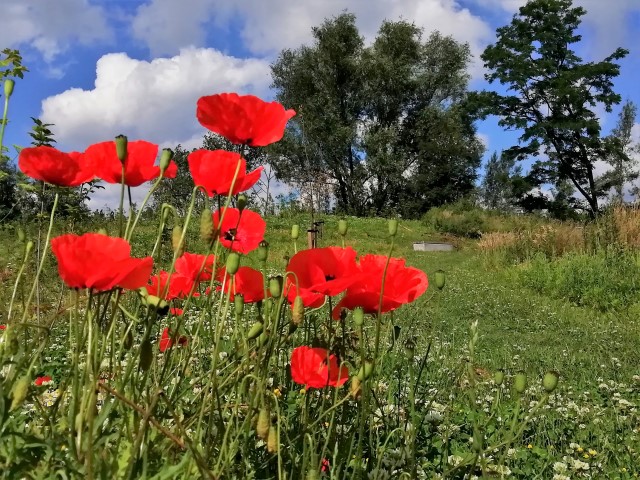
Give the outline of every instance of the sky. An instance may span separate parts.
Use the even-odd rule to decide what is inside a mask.
[[[109,140],[120,134],[170,147],[180,144],[188,148],[199,147],[206,131],[195,119],[195,103],[200,96],[230,91],[273,99],[269,67],[281,50],[312,43],[311,28],[346,10],[356,15],[358,28],[368,44],[373,40],[382,21],[404,19],[424,28],[425,35],[436,29],[470,45],[473,58],[470,89],[494,89],[486,83],[480,55],[485,47],[495,41],[495,29],[508,23],[526,0],[104,0],[3,0],[0,28],[0,48],[18,48],[29,71],[18,81],[11,99],[5,145],[27,146],[33,116],[51,124],[60,150],[83,150],[92,143]],[[615,81],[616,92],[640,105],[637,73],[640,69],[640,31],[640,0],[573,0],[588,11],[579,32],[584,38],[575,50],[586,61],[599,61],[621,46],[631,51],[621,63],[621,74]],[[487,147],[485,158],[516,143],[519,132],[505,132],[493,117],[478,124],[478,134]],[[118,189],[109,188],[99,191],[90,203],[91,208],[114,207]],[[604,134],[615,126],[620,105],[610,113],[599,111]],[[145,194],[142,186],[133,196],[138,199]],[[634,129],[637,140],[640,134],[638,123]]]

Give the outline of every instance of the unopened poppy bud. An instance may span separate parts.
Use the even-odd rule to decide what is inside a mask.
[[[141,344],[140,350],[139,367],[141,370],[146,372],[150,367],[153,360],[153,347],[151,341],[147,340]]]
[[[505,375],[503,370],[497,370],[494,374],[494,381],[496,385],[502,385]]]
[[[171,208],[167,206],[166,205],[166,204],[163,204],[162,209],[162,221],[163,225],[167,221]]]
[[[263,331],[264,326],[263,322],[259,321],[252,326],[247,334],[247,339],[251,340],[259,337]]]
[[[544,376],[542,382],[543,387],[547,393],[552,393],[556,389],[559,380],[559,376],[557,372],[553,371],[548,371]]]
[[[126,162],[127,154],[128,138],[124,135],[119,135],[115,137],[116,149],[117,156],[120,161],[124,164],[125,160]]]
[[[374,367],[373,362],[367,360],[364,363],[360,368],[356,376],[362,381],[363,381],[369,378],[372,374],[374,370]]]
[[[346,220],[342,219],[338,221],[338,232],[342,237],[346,236],[348,229],[348,224]]]
[[[106,229],[106,228],[103,227],[103,228],[98,229],[98,232],[96,233],[103,235],[108,235],[108,233]]]
[[[237,209],[241,212],[246,208],[248,201],[248,197],[244,194],[239,194],[237,198]]]
[[[278,448],[277,437],[277,431],[275,427],[272,425],[269,429],[267,440],[267,451],[270,453],[274,453],[276,452]]]
[[[234,304],[235,314],[239,317],[243,314],[244,308],[244,298],[242,294],[236,294],[234,298]]]
[[[276,276],[269,279],[269,292],[273,298],[278,298],[282,295],[283,276]]]
[[[184,252],[184,242],[181,243],[183,231],[181,226],[177,225],[172,229],[172,247],[173,251],[178,255],[176,256],[181,256]]]
[[[353,397],[357,398],[360,394],[362,389],[361,390],[361,385],[362,381],[356,376],[355,376],[351,378],[350,387],[350,393]]]
[[[27,396],[29,388],[30,382],[30,377],[26,375],[19,378],[13,385],[11,392],[12,402],[9,410],[11,411],[21,406]]]
[[[259,244],[257,252],[259,261],[266,261],[268,257],[269,246],[268,242],[267,242],[263,240]]]
[[[297,240],[299,237],[300,231],[300,227],[298,224],[294,224],[291,228],[291,237],[293,240]]]
[[[238,271],[240,264],[240,256],[237,252],[232,252],[227,256],[226,266],[226,270],[230,275],[234,275]]]
[[[358,307],[353,310],[353,316],[354,322],[356,326],[362,326],[364,323],[364,310],[360,307]]]
[[[15,81],[12,79],[5,79],[4,86],[4,93],[6,98],[10,98],[13,92],[15,84]]]
[[[205,207],[201,213],[200,220],[200,238],[205,242],[210,243],[213,239],[213,229],[214,229],[211,210]]]
[[[297,295],[294,300],[292,308],[292,321],[294,325],[299,326],[301,325],[304,319],[305,310],[303,300],[301,296]]]
[[[390,219],[388,223],[388,230],[389,234],[391,237],[395,237],[397,233],[398,226],[398,222],[397,219]]]
[[[258,418],[256,428],[256,432],[259,438],[264,439],[262,440],[267,440],[269,434],[269,430],[271,426],[270,412],[267,408],[263,408],[259,411]]]
[[[444,271],[442,270],[437,270],[435,273],[435,284],[438,289],[441,290],[444,288],[446,280],[446,276]]]
[[[270,335],[270,331],[268,330],[266,330],[259,336],[258,341],[260,347],[262,347],[266,345],[268,343]]]
[[[28,241],[25,246],[25,257],[28,257],[33,249],[34,248],[34,244],[33,241]]]
[[[516,374],[514,380],[514,388],[517,393],[522,394],[526,390],[527,384],[527,378],[525,373],[521,371],[517,373]]]
[[[17,232],[18,239],[21,243],[25,241],[26,237],[24,230],[20,227],[18,227]]]
[[[166,148],[162,150],[162,151],[159,164],[161,175],[164,174],[164,173],[169,166],[171,161],[172,161],[174,155],[172,150],[168,148]]]
[[[128,330],[127,334],[123,342],[123,345],[126,350],[130,350],[132,348],[133,344],[134,338],[133,334],[131,330]]]

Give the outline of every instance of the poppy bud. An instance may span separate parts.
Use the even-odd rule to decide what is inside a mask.
[[[497,385],[502,385],[504,378],[505,375],[503,370],[497,370],[494,374],[494,381],[496,384]]]
[[[544,376],[542,382],[543,387],[547,393],[552,393],[556,388],[558,383],[559,377],[558,373],[554,371],[548,371]]]
[[[9,98],[12,94],[14,89],[15,81],[12,79],[5,79],[4,86],[4,91],[5,97]]]
[[[277,440],[277,431],[275,427],[271,426],[269,429],[267,440],[267,451],[270,453],[275,453],[277,450],[278,445]]]
[[[244,308],[244,299],[243,295],[238,293],[239,294],[236,294],[234,298],[234,302],[235,314],[239,317],[243,314]]]
[[[34,245],[33,241],[28,241],[25,246],[25,257],[29,256],[34,247]]]
[[[363,381],[369,378],[372,374],[374,370],[374,367],[373,362],[366,360],[363,365],[364,366],[361,366],[356,376],[360,379],[359,380]]]
[[[248,202],[248,197],[244,194],[240,194],[237,198],[237,207],[240,212],[242,212],[245,208]]]
[[[361,385],[362,381],[356,376],[355,376],[351,378],[350,387],[350,393],[353,397],[357,398],[360,394],[362,389],[361,390]]]
[[[517,393],[522,394],[526,390],[527,382],[527,378],[525,372],[520,371],[515,375],[514,382],[514,388]]]
[[[356,326],[362,326],[364,322],[364,310],[360,307],[358,307],[353,310],[353,316],[354,322]]]
[[[300,226],[298,224],[294,224],[291,228],[291,237],[293,240],[297,240],[299,237],[300,230]]]
[[[21,243],[25,241],[26,237],[24,230],[20,227],[18,227],[17,232],[18,239]]]
[[[30,382],[30,378],[27,374],[17,380],[13,385],[11,392],[12,402],[9,410],[11,411],[21,406],[27,396],[29,388]]]
[[[397,219],[390,219],[388,223],[388,230],[389,234],[391,237],[395,237],[397,233],[398,226],[398,222]]]
[[[252,326],[247,334],[247,338],[250,340],[257,338],[263,331],[264,326],[263,322],[259,321]]]
[[[297,295],[294,300],[292,311],[292,320],[293,324],[297,326],[301,325],[304,319],[305,310],[303,301],[301,296]]]
[[[269,339],[270,335],[270,331],[268,330],[266,330],[259,336],[258,341],[260,347],[262,347],[266,345]]]
[[[200,220],[200,238],[204,241],[208,243],[213,240],[213,223],[211,210],[205,207],[201,213]]]
[[[181,256],[184,251],[184,242],[181,243],[182,236],[183,232],[182,228],[177,224],[172,231],[172,248],[174,252],[176,252],[177,256]]]
[[[269,245],[268,242],[264,241],[261,241],[258,247],[257,254],[258,252],[258,259],[261,261],[266,261],[268,256]]]
[[[346,236],[348,229],[348,224],[346,220],[342,219],[338,221],[338,232],[342,237]]]
[[[146,372],[150,368],[153,358],[153,347],[150,340],[147,340],[141,344],[140,351],[139,367],[141,370]]]
[[[173,152],[170,148],[166,148],[162,150],[162,151],[159,164],[161,175],[164,174],[164,173],[169,166],[171,161],[173,158]]]
[[[269,279],[269,292],[273,298],[278,298],[281,296],[282,292],[283,279],[282,276],[276,276]]]
[[[442,270],[437,270],[435,273],[435,284],[438,289],[441,290],[444,288],[446,280],[446,276],[444,271]]]
[[[256,428],[256,432],[259,438],[264,439],[262,440],[267,440],[269,432],[271,426],[270,413],[267,408],[263,408],[259,411],[258,418]]]
[[[131,330],[128,330],[127,334],[124,340],[123,345],[126,350],[130,350],[132,348],[133,344],[134,338],[133,334]]]
[[[119,135],[115,137],[116,151],[118,159],[124,164],[126,160],[127,156],[127,150],[128,140],[125,135]]]
[[[167,221],[170,211],[171,211],[171,207],[166,204],[163,204],[162,209],[162,221],[163,225]]]
[[[227,256],[226,266],[227,274],[234,275],[238,271],[240,264],[240,256],[237,252],[232,252]]]
[[[103,235],[108,235],[108,233],[106,229],[106,228],[102,227],[104,228],[100,228],[97,233]]]

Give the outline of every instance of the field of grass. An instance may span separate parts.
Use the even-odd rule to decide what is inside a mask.
[[[426,272],[431,284],[426,294],[415,302],[385,316],[381,324],[382,360],[371,382],[369,413],[353,399],[342,403],[341,394],[330,392],[304,398],[284,376],[270,378],[282,404],[275,420],[282,449],[275,452],[249,434],[243,424],[226,436],[217,431],[228,422],[238,422],[238,407],[206,410],[209,439],[222,440],[221,446],[189,446],[185,457],[153,428],[138,430],[141,414],[101,396],[114,413],[96,418],[122,426],[128,435],[121,437],[105,427],[93,441],[120,459],[109,462],[96,457],[93,475],[110,473],[123,478],[173,478],[171,472],[183,478],[209,471],[217,478],[275,478],[377,478],[547,478],[558,480],[573,478],[637,478],[640,473],[640,328],[637,290],[629,291],[626,308],[597,309],[554,293],[559,282],[532,281],[557,267],[554,259],[504,264],[478,249],[476,240],[452,239],[458,248],[452,252],[413,252],[413,241],[449,239],[424,222],[401,222],[392,255]],[[46,324],[52,329],[32,370],[52,376],[55,383],[46,390],[33,389],[21,414],[9,413],[11,391],[2,392],[3,435],[23,436],[23,442],[0,441],[0,478],[57,478],[53,472],[66,470],[72,478],[86,476],[86,460],[64,453],[68,426],[52,426],[60,385],[68,372],[71,355],[67,307],[75,300],[56,275],[55,259],[46,259],[32,321]],[[179,415],[186,424],[203,400],[192,387],[202,381],[211,360],[203,341],[192,352],[202,364],[193,364],[189,382],[172,374],[165,378],[163,368],[149,370],[158,382],[169,380],[189,392],[174,395],[181,412],[161,403],[151,408],[152,391],[115,383],[167,427],[190,439],[202,433],[196,422],[180,428]],[[305,230],[295,246],[289,235],[291,224],[308,225],[309,217],[269,217],[266,239],[270,245],[268,273],[280,273],[295,250],[306,248]],[[0,231],[0,324],[5,322],[23,249],[12,227]],[[389,254],[387,220],[350,218],[346,243],[361,253]],[[132,240],[134,256],[151,251],[158,229],[149,221],[141,226]],[[340,245],[336,217],[327,216],[319,246]],[[206,304],[195,300],[185,316],[185,330],[195,331]],[[362,437],[356,420],[366,413],[370,421],[364,455],[360,454],[354,440]],[[195,226],[187,234],[187,251],[204,252]],[[550,370],[559,376],[558,388],[547,394],[540,381]],[[316,432],[317,426],[307,418],[309,408],[318,408],[328,431]],[[170,235],[164,236],[158,258],[165,266],[172,256]],[[446,271],[446,287],[440,292],[433,284],[436,270]],[[224,354],[233,357],[234,334],[223,334]],[[309,427],[310,447],[296,434],[301,424]],[[147,446],[136,460],[133,448],[139,434]],[[527,389],[520,393],[513,384],[516,376],[525,374]],[[253,251],[241,263],[257,268],[261,265]],[[27,295],[29,285],[18,285],[17,304]],[[33,258],[27,265],[25,276],[36,274]],[[235,391],[221,390],[223,397],[233,403]],[[365,324],[364,335],[373,338],[373,324]],[[321,460],[331,467],[314,469],[308,466]],[[309,316],[321,326],[322,311]],[[231,369],[237,364],[229,361],[218,368]],[[35,240],[38,234],[31,228],[26,235]],[[173,385],[160,383],[169,395]],[[171,372],[180,363],[167,364]],[[128,410],[133,416],[120,422]]]

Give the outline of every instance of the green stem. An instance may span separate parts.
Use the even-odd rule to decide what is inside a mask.
[[[2,124],[0,128],[0,158],[2,157],[3,147],[3,140],[6,126],[7,122],[8,109],[9,101],[9,97],[5,97],[3,113],[2,122]]]

